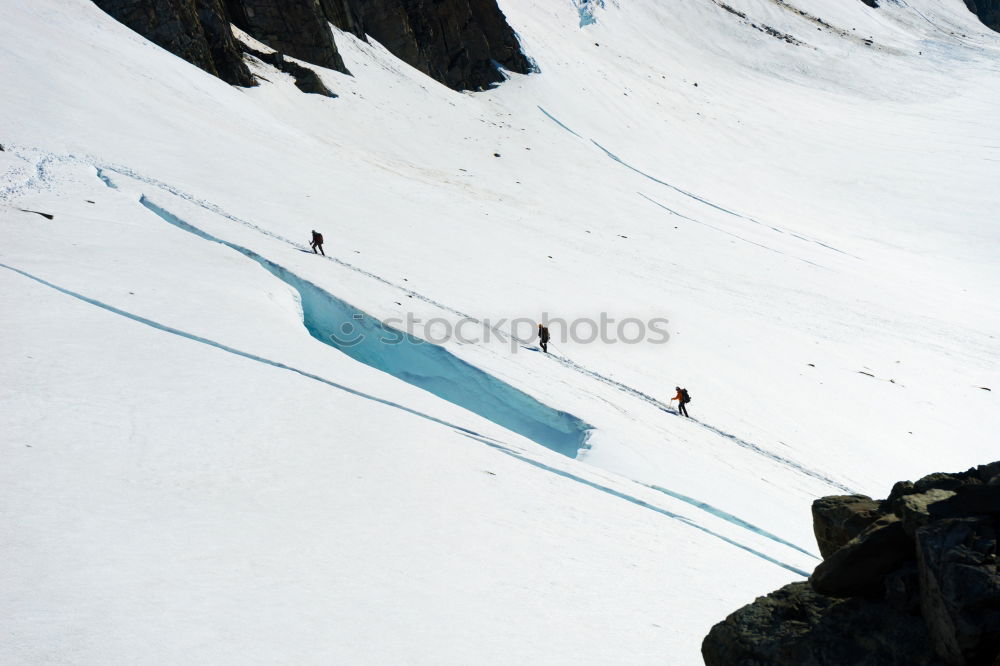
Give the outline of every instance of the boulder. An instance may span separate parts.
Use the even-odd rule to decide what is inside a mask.
[[[816,500],[812,503],[813,528],[821,555],[826,558],[859,534],[881,516],[879,503],[866,495],[827,496]]]
[[[925,626],[919,617],[900,612],[884,602],[835,599],[818,594],[806,583],[792,583],[734,613],[712,628],[702,645],[702,655],[706,666],[944,666],[931,649]]]
[[[913,543],[904,530],[902,521],[898,517],[890,515],[880,518],[859,535],[819,564],[810,578],[810,582],[815,592],[832,597],[865,597],[880,598],[885,596],[885,576],[914,558]]]

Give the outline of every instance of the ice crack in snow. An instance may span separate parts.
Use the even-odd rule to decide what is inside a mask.
[[[125,167],[117,166],[98,167],[98,175],[107,186],[117,188],[104,171],[107,170],[152,185],[223,217],[302,250],[306,249],[304,245],[295,242],[227,212],[216,205],[202,200],[158,180],[141,175]],[[832,479],[795,461],[770,451],[760,446],[692,418],[691,421],[740,446],[805,475],[811,477],[847,493],[855,492],[847,486]],[[591,370],[567,358],[551,353],[550,358],[577,372],[588,376],[657,407],[667,413],[676,414],[669,406],[643,392]],[[384,284],[390,285],[427,303],[476,322],[480,320],[432,299],[395,284],[377,275],[333,257],[325,258]]]
[[[300,294],[304,325],[314,338],[359,361],[427,391],[559,453],[574,458],[585,445],[592,426],[573,416],[545,405],[534,398],[455,356],[443,348],[392,328],[285,268],[246,248],[211,235],[183,220],[142,196],[139,203],[169,224],[207,240],[224,245],[255,261],[273,275],[295,289]]]

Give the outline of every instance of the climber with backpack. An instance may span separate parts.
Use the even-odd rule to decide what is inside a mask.
[[[677,392],[676,396],[670,400],[673,402],[674,400],[678,401],[678,413],[690,418],[687,412],[686,405],[692,400],[686,388],[682,389],[680,386],[675,387]]]
[[[539,322],[538,327],[538,335],[540,343],[541,348],[544,353],[548,353],[547,347],[550,339],[550,335],[549,328]]]
[[[325,257],[325,253],[323,249],[323,241],[324,243],[323,235],[319,232],[312,230],[312,238],[310,246],[312,248],[314,255],[317,251]]]

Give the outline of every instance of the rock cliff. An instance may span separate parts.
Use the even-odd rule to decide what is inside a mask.
[[[340,5],[344,10],[331,12],[329,19],[342,29],[369,35],[402,60],[453,89],[481,89],[502,80],[497,64],[511,71],[524,74],[532,71],[532,64],[522,52],[516,36],[494,0],[324,0],[329,5]]]
[[[455,90],[479,90],[504,80],[499,67],[520,73],[532,72],[532,65],[521,50],[518,39],[494,0],[94,0],[104,11],[157,44],[209,72],[235,85],[254,85],[253,78],[242,60],[241,46],[232,35],[230,21],[275,50],[299,60],[348,73],[328,24],[332,24],[365,40],[369,34],[400,59]]]
[[[334,42],[334,38],[319,0],[226,0],[226,5],[234,23],[253,37],[282,53],[304,61],[346,73],[347,70]]]
[[[254,79],[243,61],[240,47],[232,35],[229,16],[221,0],[94,0],[95,4],[114,18],[161,47],[231,84],[245,86],[254,85]]]

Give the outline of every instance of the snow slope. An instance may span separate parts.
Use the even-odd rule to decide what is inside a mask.
[[[141,39],[84,0],[4,1],[1,27],[0,298],[6,324],[2,348],[0,510],[5,663],[95,662],[538,663],[699,663],[698,644],[711,625],[753,597],[801,577],[817,563],[808,503],[820,495],[856,491],[883,497],[893,480],[986,462],[1000,419],[993,389],[1000,385],[998,227],[1000,41],[955,0],[886,1],[881,8],[823,0],[707,0],[588,3],[503,0],[502,6],[541,71],[484,93],[456,94],[400,63],[379,46],[336,34],[352,77],[322,71],[336,100],[301,94],[286,75],[255,62],[266,82],[250,90],[232,88]],[[530,349],[530,326],[499,324],[491,341],[440,340],[442,321],[529,318],[595,318],[669,318],[667,344],[584,344],[556,339],[548,357]],[[409,316],[422,319],[402,346],[335,344],[329,333],[354,322],[370,334]],[[692,390],[691,421],[677,417],[669,403],[675,383]],[[312,227],[326,234],[326,260],[307,251]]]

